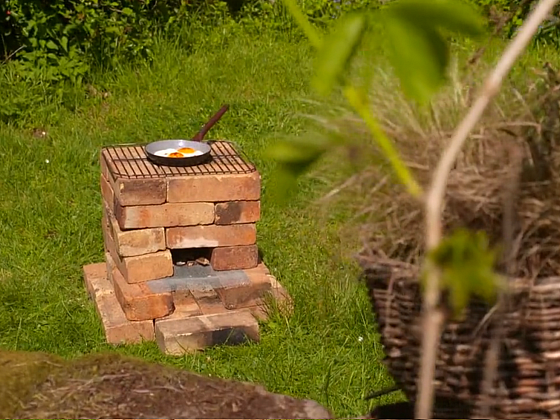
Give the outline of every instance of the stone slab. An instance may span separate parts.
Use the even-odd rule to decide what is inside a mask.
[[[249,278],[244,270],[236,270],[220,272],[215,270],[210,266],[195,265],[191,266],[184,265],[180,266],[175,265],[173,276],[147,282],[148,287],[154,292],[162,293],[165,292],[172,292],[184,290],[189,290],[206,285],[209,285],[214,288],[241,286],[249,284]]]

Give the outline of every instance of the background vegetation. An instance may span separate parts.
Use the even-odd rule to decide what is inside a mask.
[[[263,217],[257,229],[267,264],[296,300],[296,314],[289,320],[279,315],[263,327],[263,341],[260,345],[235,348],[216,348],[202,355],[169,358],[162,355],[154,344],[121,347],[117,351],[213,375],[263,383],[272,391],[315,399],[343,417],[365,413],[369,407],[363,396],[392,382],[381,365],[382,353],[365,290],[356,280],[359,274],[350,257],[359,245],[354,238],[340,238],[339,231],[365,202],[369,190],[362,186],[346,202],[326,210],[309,204],[332,190],[333,179],[342,179],[354,170],[335,159],[319,163],[315,176],[302,179],[287,209],[280,207],[269,194],[273,165],[263,154],[271,139],[297,133],[314,125],[307,116],[320,123],[343,110],[336,97],[322,104],[307,86],[312,74],[313,52],[279,0],[234,2],[210,1],[63,1],[9,0],[0,2],[0,160],[0,348],[48,351],[68,357],[108,349],[92,304],[87,300],[81,278],[81,265],[102,260],[98,152],[103,145],[187,136],[197,131],[204,119],[227,100],[232,108],[210,135],[238,141],[263,174]],[[394,101],[394,76],[384,67],[382,38],[373,36],[364,55],[380,57],[373,82],[378,88],[379,107],[403,124],[402,131],[423,124],[410,118],[408,104]],[[344,10],[381,7],[387,2],[372,0],[301,0],[304,12],[320,27],[328,26]],[[544,60],[558,61],[554,30],[540,34],[539,43],[515,70],[514,81],[522,87],[527,69],[540,66]],[[491,17],[491,26],[520,2],[471,0]],[[464,63],[476,47],[458,38],[453,51]],[[486,54],[491,61],[504,45],[497,38]],[[527,11],[522,9],[503,36],[510,36]],[[342,134],[360,137],[361,133],[344,126]],[[395,395],[373,403],[387,402]],[[440,115],[448,116],[448,106]]]

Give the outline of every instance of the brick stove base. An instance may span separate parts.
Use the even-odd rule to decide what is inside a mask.
[[[200,267],[191,267],[193,275],[155,281],[139,293],[128,291],[129,295],[124,301],[122,287],[133,286],[111,275],[110,256],[107,263],[90,264],[83,267],[85,285],[90,297],[95,303],[97,311],[101,319],[107,342],[111,344],[129,344],[155,340],[162,352],[172,355],[179,355],[221,344],[237,344],[248,340],[259,341],[259,328],[258,321],[267,319],[267,303],[275,303],[284,312],[291,312],[291,299],[286,291],[262,263],[253,269],[222,272],[214,278],[214,272],[206,273],[204,282],[195,280],[205,269]],[[171,307],[171,314],[155,319],[141,319],[152,310],[153,303]],[[138,314],[141,320],[129,320]],[[150,301],[152,294],[160,297]],[[119,271],[113,269],[113,274],[118,275]]]

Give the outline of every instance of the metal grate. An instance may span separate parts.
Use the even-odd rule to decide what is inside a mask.
[[[209,141],[211,148],[211,160],[203,164],[187,167],[169,167],[156,165],[149,161],[144,150],[144,145],[129,145],[107,146],[102,149],[102,156],[107,164],[110,172],[114,178],[126,178],[133,179],[158,178],[176,176],[205,175],[232,174],[245,174],[257,171],[255,166],[237,152],[229,141]]]

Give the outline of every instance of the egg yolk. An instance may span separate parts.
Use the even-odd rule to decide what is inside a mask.
[[[178,148],[178,152],[186,154],[190,154],[195,152],[195,149],[187,147],[179,149]]]
[[[175,158],[182,158],[183,156],[183,154],[178,152],[173,152],[168,155],[168,157]]]

